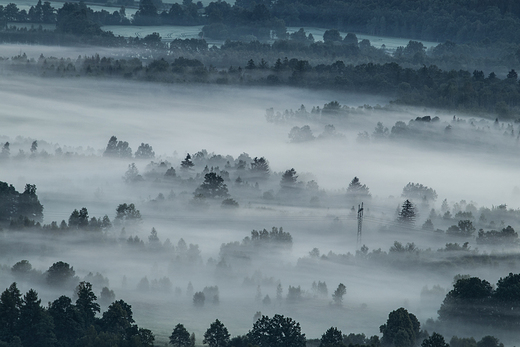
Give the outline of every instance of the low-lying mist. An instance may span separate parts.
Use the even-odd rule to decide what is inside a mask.
[[[332,325],[347,333],[378,334],[390,311],[403,305],[420,319],[437,318],[437,310],[458,273],[481,276],[492,283],[516,269],[518,245],[477,243],[476,233],[444,232],[461,220],[469,220],[479,229],[500,231],[508,225],[517,230],[519,202],[516,162],[511,160],[517,148],[516,138],[505,137],[513,125],[455,115],[435,111],[385,106],[390,100],[369,96],[284,88],[243,88],[201,85],[174,85],[78,79],[11,77],[0,82],[1,143],[9,142],[10,157],[0,159],[0,179],[22,192],[25,184],[35,184],[44,210],[42,224],[68,222],[73,210],[88,209],[89,218],[108,216],[113,227],[93,230],[57,228],[39,231],[3,229],[0,235],[1,255],[0,285],[6,287],[15,280],[23,291],[36,287],[44,303],[55,299],[58,294],[73,295],[70,287],[56,288],[45,282],[45,271],[58,260],[72,265],[79,280],[92,280],[97,296],[105,285],[132,306],[137,323],[154,331],[159,341],[166,341],[176,323],[182,323],[201,340],[203,333],[216,317],[226,324],[232,335],[244,334],[252,327],[254,314],[284,314],[300,322],[308,338],[318,338]],[[265,109],[280,111],[326,105],[333,100],[354,108],[341,116],[268,122]],[[413,226],[396,223],[404,201],[403,189],[410,181],[436,190],[436,199],[411,198],[418,212]],[[104,157],[110,137],[128,143],[133,155],[142,143],[153,146],[154,158]],[[417,131],[409,121],[428,115],[440,117],[430,130],[437,135],[392,136],[394,123],[403,121],[409,132]],[[197,190],[210,172],[224,176],[229,196],[198,197]],[[288,136],[293,128],[308,125],[317,137],[329,123],[340,136],[295,142]],[[266,158],[270,169],[269,178],[257,178],[250,172],[255,158]],[[133,220],[117,218],[116,209],[123,204],[134,204],[142,216]],[[341,282],[348,288],[342,306],[332,304],[332,294]],[[349,195],[354,176],[369,189],[371,195]],[[11,271],[12,266],[26,258],[35,270],[28,275]],[[358,242],[357,207],[364,202],[363,238]],[[204,307],[193,307],[193,293],[206,290]],[[389,128],[382,140],[372,135],[378,122]],[[283,178],[294,167],[295,173],[288,189]],[[318,291],[313,283],[326,282],[326,291]],[[189,153],[194,166],[181,168]],[[176,173],[169,181],[165,174],[171,167]],[[501,255],[492,266],[489,254]],[[488,143],[500,143],[494,150],[486,149]],[[292,242],[279,242],[288,232]],[[478,138],[471,129],[484,128]],[[441,137],[451,130],[456,138]],[[422,226],[430,218],[433,228]],[[383,108],[357,107],[380,104]],[[253,229],[265,236],[255,237]],[[234,202],[222,203],[228,197]]]

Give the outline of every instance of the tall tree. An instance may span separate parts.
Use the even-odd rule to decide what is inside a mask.
[[[305,334],[301,333],[300,324],[291,319],[291,318],[276,314],[271,319],[267,316],[263,316],[254,323],[253,327],[248,334],[249,340],[260,347],[304,347],[306,344]]]
[[[335,327],[331,327],[323,334],[320,340],[320,343],[319,347],[343,347],[343,337],[342,332]]]
[[[230,335],[227,329],[222,322],[217,319],[216,318],[215,322],[211,323],[210,327],[209,327],[204,334],[204,339],[202,343],[207,344],[211,347],[228,347],[230,340]]]
[[[228,196],[228,190],[227,186],[224,182],[223,178],[214,172],[211,172],[204,175],[204,181],[194,192],[195,196],[199,196],[201,195],[207,198],[224,198]]]
[[[69,264],[62,261],[58,261],[49,268],[46,273],[46,280],[49,285],[57,287],[70,285],[74,281],[75,272],[73,268]]]
[[[431,336],[426,339],[422,340],[421,347],[449,347],[449,344],[446,343],[444,337],[438,333],[434,332]]]
[[[352,200],[370,199],[371,197],[371,193],[370,195],[369,189],[365,184],[361,184],[359,179],[358,177],[354,177],[350,183],[347,189],[347,197],[348,199],[354,201]]]
[[[20,316],[18,330],[20,337],[24,347],[52,347],[56,342],[56,338],[54,332],[54,325],[51,317],[41,305],[41,301],[38,297],[38,293],[31,288],[24,296],[23,303],[20,309]]]
[[[400,211],[398,216],[397,221],[401,224],[408,227],[412,227],[415,225],[416,217],[416,210],[414,205],[407,199],[403,204]]]
[[[346,293],[346,287],[341,283],[340,283],[335,291],[332,296],[333,300],[335,305],[340,306],[342,305],[343,297]]]
[[[380,331],[383,335],[381,342],[383,346],[393,346],[412,347],[416,345],[420,330],[420,324],[415,315],[411,314],[405,308],[400,308],[391,312],[386,323],[380,327]]]
[[[20,292],[15,282],[13,282],[0,296],[0,341],[10,341],[13,337],[15,333],[18,321],[20,314],[20,309],[23,303]]]
[[[189,333],[184,326],[184,325],[179,323],[175,327],[172,333],[169,338],[169,343],[176,347],[190,347],[191,345],[190,335]]]
[[[253,179],[261,180],[265,180],[269,177],[270,171],[269,162],[263,157],[257,158],[259,157],[255,157],[252,162],[250,171]]]
[[[75,305],[79,313],[83,320],[84,327],[87,328],[94,323],[96,313],[100,313],[100,305],[96,301],[97,297],[93,291],[91,283],[83,281],[82,280],[76,288],[75,292],[77,296],[76,305]]]

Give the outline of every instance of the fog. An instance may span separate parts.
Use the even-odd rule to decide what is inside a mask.
[[[288,315],[300,323],[308,338],[318,338],[332,325],[346,333],[378,334],[390,311],[404,306],[424,323],[429,318],[435,318],[444,295],[429,297],[420,294],[424,287],[438,285],[450,291],[454,276],[460,273],[480,276],[493,283],[514,269],[514,262],[503,261],[495,266],[467,267],[456,265],[436,270],[434,261],[447,256],[436,250],[455,242],[477,248],[474,237],[465,239],[420,229],[433,207],[439,214],[444,198],[451,207],[463,199],[481,209],[505,204],[514,211],[520,207],[520,194],[516,194],[518,163],[511,159],[518,150],[516,140],[503,136],[509,125],[455,114],[460,123],[453,123],[454,113],[394,106],[381,108],[357,108],[363,105],[389,105],[388,97],[286,88],[237,87],[112,81],[99,79],[56,79],[18,76],[4,69],[0,85],[1,143],[10,142],[11,159],[0,162],[0,179],[22,192],[26,183],[36,184],[38,196],[45,209],[43,223],[67,221],[73,210],[87,207],[90,217],[108,216],[115,225],[102,233],[72,232],[65,234],[3,231],[0,285],[6,287],[16,279],[23,292],[34,287],[45,302],[56,299],[60,290],[52,290],[40,280],[17,278],[9,269],[24,258],[42,273],[59,260],[70,263],[81,281],[91,272],[105,276],[117,297],[131,304],[138,324],[155,332],[156,340],[165,342],[176,323],[183,323],[190,332],[195,332],[199,344],[208,325],[218,317],[234,335],[245,334],[252,326],[254,313]],[[212,168],[211,155],[231,156],[233,167],[242,153],[268,160],[271,171],[270,179],[240,189],[234,182],[240,172],[230,167],[229,194],[240,206],[236,209],[222,209],[220,199],[208,199],[198,206],[193,192],[202,183],[205,164]],[[180,179],[170,184],[154,175],[149,159],[103,157],[110,136],[127,142],[134,153],[142,142],[153,146],[155,164],[168,160]],[[372,134],[378,122],[391,129],[398,120],[408,124],[410,120],[427,115],[440,118],[430,137],[365,141],[360,133]],[[231,254],[224,263],[220,245],[241,241],[255,230],[270,229],[281,227],[293,237],[291,247],[261,246],[252,250],[243,244],[236,249],[247,254],[247,262]],[[420,183],[437,191],[438,198],[425,204],[418,201],[419,214],[415,228],[396,228],[396,211],[406,198],[400,196],[408,182]],[[279,112],[324,105],[333,101],[353,108],[342,118],[291,119],[273,123],[266,120],[266,108]],[[413,259],[397,259],[387,264],[362,261],[357,252],[364,243],[371,252],[379,248],[387,253],[395,241],[414,244],[425,253],[416,267]],[[313,179],[319,186],[317,191],[285,196],[279,184],[283,173],[294,167],[303,186]],[[316,137],[330,123],[341,136],[294,143],[288,135],[293,127],[309,125]],[[190,281],[195,292],[217,285],[219,290],[219,304],[214,306],[207,297],[204,308],[193,308],[192,293],[186,293]],[[143,217],[136,223],[115,221],[116,209],[121,203],[134,203]],[[355,176],[370,189],[372,199],[347,200],[347,187]],[[364,202],[363,242],[357,243],[357,219],[351,207]],[[204,149],[209,153],[188,171],[180,169],[181,160]],[[333,307],[331,295],[340,282],[348,288],[342,307]],[[124,176],[132,162],[144,178],[143,182],[125,182]],[[162,245],[168,238],[173,245],[154,250],[147,239],[153,227]],[[286,298],[289,286],[301,287],[302,300],[291,304]],[[329,292],[323,298],[312,291],[312,282],[325,281]],[[517,249],[500,246],[480,251],[517,255]],[[171,287],[153,286],[152,282],[168,276]],[[438,219],[434,227],[444,229],[457,222]],[[316,247],[333,262],[308,254]],[[127,238],[138,236],[144,245],[128,245]],[[451,123],[454,135],[446,141],[444,129]],[[277,301],[276,286],[282,284],[283,300]],[[494,333],[507,343],[515,342],[506,334]],[[38,141],[38,149],[33,156],[30,151],[32,141]],[[501,219],[516,228],[514,217]],[[151,288],[139,284],[145,276]],[[98,295],[102,286],[94,283],[94,290]],[[33,47],[36,59],[42,47]],[[261,303],[268,294],[272,303]],[[68,287],[60,292],[72,296]],[[476,137],[475,128],[485,129]],[[65,155],[54,155],[58,147]]]

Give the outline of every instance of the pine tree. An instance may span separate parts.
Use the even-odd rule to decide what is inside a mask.
[[[413,227],[415,223],[416,219],[416,213],[415,206],[408,200],[406,200],[403,204],[398,216],[397,221],[402,224],[411,227]]]

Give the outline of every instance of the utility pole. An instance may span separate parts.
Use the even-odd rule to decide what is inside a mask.
[[[362,237],[362,230],[363,212],[363,203],[362,201],[361,205],[358,205],[358,209],[357,216],[358,223],[357,242],[357,246],[359,247],[360,243],[361,245]]]

